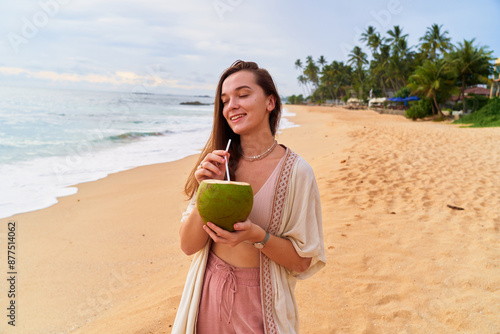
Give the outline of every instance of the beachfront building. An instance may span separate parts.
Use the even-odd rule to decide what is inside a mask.
[[[494,67],[493,76],[493,81],[491,86],[490,97],[490,98],[495,97],[499,97],[500,95],[500,58],[498,58],[495,63]]]
[[[477,85],[466,88],[464,91],[465,98],[469,98],[475,95],[477,96],[490,97],[490,90],[485,86],[487,85]],[[459,96],[454,95],[450,98],[449,102],[453,103],[453,104],[457,102],[462,98]]]
[[[482,85],[477,85],[475,86],[469,87],[465,89],[464,93],[466,97],[473,95],[483,96],[485,97],[489,97],[490,93],[490,90],[486,88],[486,85],[480,86]]]

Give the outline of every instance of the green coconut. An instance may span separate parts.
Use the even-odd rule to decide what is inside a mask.
[[[233,232],[234,230],[233,224],[237,222],[245,221],[251,212],[253,204],[253,192],[250,184],[243,182],[212,180],[204,180],[199,185],[196,198],[197,202],[197,208],[200,215],[205,223],[211,222],[224,229]]]

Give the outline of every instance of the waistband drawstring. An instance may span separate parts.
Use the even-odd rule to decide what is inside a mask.
[[[230,266],[226,265],[222,263],[216,263],[216,269],[226,273],[223,282],[218,284],[222,284],[222,292],[226,284],[230,284],[229,285],[228,293],[231,293],[231,302],[229,306],[228,324],[230,323],[235,296],[236,291],[237,293],[236,275],[235,277],[234,269]],[[218,303],[219,305],[219,321],[222,321],[221,317],[222,299],[222,294],[220,294]]]

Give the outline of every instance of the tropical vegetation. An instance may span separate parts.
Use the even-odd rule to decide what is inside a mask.
[[[443,118],[442,108],[444,104],[453,94],[459,97],[461,107],[465,113],[469,101],[463,102],[465,98],[465,89],[471,85],[488,84],[493,70],[492,53],[487,47],[477,45],[474,39],[452,44],[449,32],[443,29],[442,25],[433,24],[419,40],[419,45],[408,45],[408,36],[400,26],[395,26],[383,35],[372,26],[367,27],[361,35],[360,41],[365,45],[355,45],[348,55],[346,63],[335,60],[329,63],[323,55],[316,60],[311,56],[307,56],[305,60],[297,59],[294,66],[302,72],[297,79],[303,88],[303,96],[289,96],[289,102],[306,101],[317,103],[327,100],[345,100],[353,96],[366,102],[369,97],[386,97],[398,93],[401,97],[416,96],[427,101],[414,104],[419,111],[412,114],[422,117],[430,113]]]
[[[500,98],[496,97],[491,100],[479,110],[470,114],[464,116],[454,122],[460,124],[468,124],[472,127],[500,127]]]

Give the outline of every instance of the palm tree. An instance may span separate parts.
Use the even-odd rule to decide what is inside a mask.
[[[488,76],[493,72],[493,65],[489,62],[494,59],[491,55],[493,51],[487,51],[485,47],[477,47],[473,45],[474,39],[469,41],[465,40],[463,43],[459,42],[459,46],[447,55],[446,59],[450,65],[461,87],[461,95],[463,103],[463,113],[466,113],[466,105],[464,92],[467,87],[475,84],[488,82]]]
[[[406,38],[400,38],[393,47],[393,52],[391,57],[389,67],[391,74],[394,77],[395,87],[393,87],[397,90],[406,85],[407,80],[413,71],[413,66],[414,53],[408,45]]]
[[[388,30],[387,33],[390,37],[385,40],[390,43],[393,47],[393,49],[396,48],[400,40],[405,39],[408,37],[408,34],[402,35],[402,30],[398,25],[393,27],[393,30]]]
[[[372,35],[376,33],[375,29],[373,26],[369,26],[365,29],[367,30],[363,33],[361,35],[360,41],[364,42],[368,44],[369,41]]]
[[[324,56],[322,54],[318,60],[318,62],[321,66],[320,72],[323,72],[325,67],[325,65],[327,62]],[[323,102],[325,90],[326,91],[328,91],[329,90],[325,87],[322,87],[318,81],[318,88],[322,88],[319,91],[320,98]]]
[[[388,68],[388,80],[392,89],[397,90],[406,85],[407,79],[412,72],[414,66],[413,65],[414,53],[408,45],[407,38],[409,34],[403,34],[402,29],[398,26],[394,26],[392,30],[388,30],[387,33],[390,36],[384,40],[389,43],[390,49],[390,57],[387,64]]]
[[[295,62],[295,67],[298,69],[302,69],[303,67],[301,59],[297,59]]]
[[[379,52],[374,53],[374,58],[370,65],[370,76],[374,84],[382,89],[384,96],[387,96],[386,88],[391,85],[390,80],[391,80],[389,67],[390,57],[390,45],[382,44],[379,49]]]
[[[376,52],[376,51],[380,46],[383,42],[383,38],[381,38],[380,34],[377,32],[373,26],[368,26],[365,32],[361,34],[361,36],[360,41],[365,42],[365,43],[370,49],[373,56]]]
[[[322,54],[318,60],[318,62],[322,67],[323,68],[327,62],[324,56]]]
[[[348,64],[350,65],[355,64],[355,69],[358,88],[358,98],[363,98],[364,92],[364,83],[363,85],[364,77],[364,64],[368,64],[367,55],[362,50],[359,46],[355,46],[349,55]]]
[[[319,76],[318,78],[319,69],[317,65],[315,63],[311,55],[306,58],[306,66],[304,70],[304,75],[306,75],[311,83],[312,83],[317,87],[319,83]]]
[[[352,87],[352,67],[348,65],[344,64],[344,62],[339,62],[338,65],[338,74],[336,78],[337,85],[336,90],[337,95],[341,95],[340,97],[346,96],[348,88],[350,91],[350,87]]]
[[[308,81],[307,77],[303,75],[300,75],[297,79],[302,86],[303,88],[304,86],[306,90],[305,93],[307,95],[311,95],[310,92],[308,94],[307,90],[309,90],[308,84],[307,86]]]
[[[309,56],[307,57],[306,58],[306,64],[304,69],[303,70],[303,75],[307,78],[307,82],[311,83],[313,87],[309,87],[310,93],[311,97],[312,96],[314,92],[319,86],[319,69],[312,57],[313,56]]]
[[[432,26],[427,28],[426,34],[420,38],[421,43],[420,46],[422,53],[426,54],[431,60],[437,58],[437,51],[441,51],[439,52],[444,55],[454,46],[451,43],[451,38],[447,37],[448,31],[441,32],[442,25],[433,24]]]
[[[376,90],[381,89],[384,95],[387,95],[386,91],[387,85],[387,78],[386,73],[390,55],[390,47],[385,44],[385,40],[376,30],[373,26],[368,26],[365,31],[361,36],[360,41],[363,41],[371,51],[372,57],[371,61],[370,61],[368,81],[371,86]]]
[[[338,99],[342,97],[345,93],[346,88],[351,84],[350,80],[351,76],[351,67],[346,65],[342,62],[333,61],[332,63],[323,67],[323,71],[321,73],[321,86],[325,86],[327,92],[329,92],[333,99]]]
[[[309,96],[312,95],[311,89],[308,85],[308,84],[310,81],[309,77],[306,74],[305,76],[305,71],[306,71],[303,66],[301,59],[297,59],[295,62],[295,65],[296,69],[299,69],[303,71],[303,74],[298,77],[297,79],[303,88],[304,86],[306,90],[304,93],[307,95],[308,94]]]
[[[367,30],[361,34],[361,36],[360,41],[363,42],[371,49],[370,44],[371,46],[371,42],[373,39],[373,37],[376,33],[376,31],[374,27],[373,26],[369,26],[365,29]],[[373,54],[373,49],[372,52]]]
[[[372,53],[376,53],[379,48],[384,44],[384,38],[381,37],[379,33],[375,33],[377,34],[372,35],[368,45],[371,48],[372,52]]]
[[[440,109],[439,104],[449,98],[455,87],[453,77],[447,62],[442,59],[438,59],[433,61],[427,60],[415,70],[414,74],[410,76],[408,87],[412,90],[412,95],[422,95],[432,100],[432,108],[433,114],[438,113],[442,118],[444,116]]]
[[[356,68],[356,70],[361,71],[363,68],[364,64],[368,64],[366,52],[365,54],[359,46],[355,46],[351,52],[348,56],[349,56],[348,64],[355,64]]]
[[[333,67],[333,63],[331,64],[324,65],[321,72],[320,83],[320,85],[326,87],[332,99],[336,99],[335,93],[333,89],[335,77],[335,71]]]

